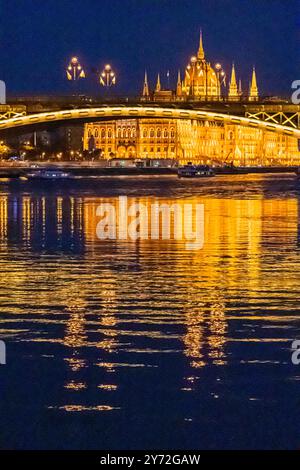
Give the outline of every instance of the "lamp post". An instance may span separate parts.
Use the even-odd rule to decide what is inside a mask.
[[[220,94],[221,96],[220,90],[221,92],[220,87],[220,72],[222,68],[221,64],[220,63],[216,63],[218,64],[215,64],[215,66],[217,77],[218,96],[220,100]]]
[[[195,83],[196,69],[197,59],[194,55],[193,57],[191,57],[192,75],[192,82],[191,80],[192,86],[192,98],[194,101],[195,97]]]
[[[215,65],[216,75],[217,75],[218,91],[219,98],[221,98],[221,93],[222,89],[221,86],[224,85],[225,85],[226,74],[224,70],[223,71],[222,66],[220,63],[216,63]]]
[[[80,79],[84,79],[86,77],[85,72],[79,61],[77,57],[72,57],[69,63],[66,71],[67,79],[70,81],[76,81]]]
[[[116,77],[115,72],[114,72],[109,64],[108,64],[106,65],[105,65],[104,69],[101,73],[99,79],[100,85],[102,85],[104,87],[109,88],[115,85],[116,83]]]
[[[220,74],[222,78],[220,86],[221,85],[224,85],[222,86],[226,87],[226,74],[224,70],[222,70]]]

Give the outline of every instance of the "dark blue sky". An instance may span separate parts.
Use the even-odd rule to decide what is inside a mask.
[[[65,80],[64,69],[69,57],[76,53],[84,64],[91,67],[100,67],[107,62],[112,63],[118,75],[118,92],[140,93],[145,67],[153,84],[157,71],[161,72],[163,82],[168,68],[174,81],[179,67],[183,71],[190,56],[196,52],[198,46],[199,28],[203,29],[205,52],[212,62],[220,61],[228,71],[233,60],[236,65],[237,76],[242,78],[245,88],[249,80],[252,64],[256,64],[259,86],[264,94],[284,93],[290,96],[290,85],[293,80],[300,79],[299,0],[5,0],[1,0],[0,24],[0,78],[6,80],[8,92],[12,94],[45,93],[50,92],[63,93],[67,91],[70,84]],[[91,76],[85,86],[98,90]]]

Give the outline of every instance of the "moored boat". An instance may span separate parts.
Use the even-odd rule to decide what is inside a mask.
[[[215,176],[215,173],[211,167],[207,165],[194,165],[190,163],[188,163],[188,164],[178,168],[178,176],[179,178],[184,177],[189,178],[208,177]]]
[[[30,181],[59,181],[69,179],[73,176],[69,173],[61,170],[53,169],[43,169],[41,170],[35,171],[27,173],[27,179]]]

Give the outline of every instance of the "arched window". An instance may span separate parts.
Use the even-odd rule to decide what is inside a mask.
[[[168,137],[168,133],[167,129],[164,129],[164,137],[167,138]]]
[[[98,129],[96,129],[95,132],[95,137],[98,137],[99,135]]]
[[[112,136],[112,131],[109,127],[108,132],[108,138],[111,138]]]
[[[105,129],[102,129],[101,132],[101,138],[104,139],[105,137]]]
[[[122,130],[122,138],[124,139],[126,136],[126,130],[124,127]]]
[[[161,136],[161,131],[158,127],[157,132],[157,138],[160,138]]]
[[[117,135],[118,138],[121,138],[121,128],[118,128]]]
[[[150,138],[153,138],[154,136],[154,130],[152,127],[150,130]]]
[[[145,128],[143,132],[143,137],[146,138],[147,138],[147,131]]]
[[[171,128],[171,138],[174,138],[175,137],[175,133],[174,128]]]

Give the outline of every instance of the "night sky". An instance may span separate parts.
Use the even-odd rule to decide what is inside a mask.
[[[112,64],[118,76],[118,86],[114,92],[121,94],[140,94],[145,67],[153,86],[157,72],[161,72],[162,83],[166,85],[166,72],[170,70],[171,85],[175,82],[178,68],[183,72],[189,58],[197,52],[200,27],[203,31],[205,53],[212,63],[219,61],[228,72],[233,60],[236,65],[236,71],[245,88],[248,86],[252,65],[256,65],[260,90],[264,95],[275,94],[290,95],[290,85],[293,80],[300,79],[300,42],[299,31],[300,1],[296,0],[42,0],[0,0],[0,78],[6,81],[9,94],[52,93],[63,94],[70,90],[70,83],[66,81],[64,70],[71,55],[78,55],[86,68],[101,68],[107,62]],[[96,85],[96,77],[90,75],[85,84],[86,89],[93,93],[101,88]]]

